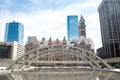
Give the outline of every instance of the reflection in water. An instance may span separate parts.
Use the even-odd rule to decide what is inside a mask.
[[[93,71],[88,70],[84,71],[86,70],[81,70],[77,71],[79,70],[73,71],[75,70],[68,71],[70,70],[64,71],[58,71],[60,70],[56,71],[49,71],[45,70],[47,71],[36,71],[32,72],[34,71],[29,72],[25,72],[13,73],[4,75],[0,75],[0,80],[49,80],[47,79],[52,80],[119,80],[120,78],[120,73],[105,72],[93,70]]]
[[[91,72],[88,77],[87,80],[92,80],[96,79],[97,80],[98,79],[99,80],[99,77],[98,76],[100,75],[101,71],[98,71],[97,74],[95,70]]]
[[[99,80],[98,76],[96,79],[97,80]]]

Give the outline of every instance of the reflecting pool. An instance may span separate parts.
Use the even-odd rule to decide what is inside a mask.
[[[92,70],[78,69],[56,69],[58,70],[50,69],[44,69],[46,70],[42,70],[28,71],[17,72],[6,74],[0,74],[0,80],[120,80],[120,73],[116,72],[100,71],[96,70]]]

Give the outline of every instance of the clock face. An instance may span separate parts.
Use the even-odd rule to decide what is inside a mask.
[[[84,22],[80,22],[79,24],[82,28],[83,26],[84,28],[85,24]]]

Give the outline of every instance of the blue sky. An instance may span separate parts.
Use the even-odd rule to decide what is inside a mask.
[[[70,1],[66,0],[62,1],[64,0],[0,0],[0,4],[2,8],[1,9],[10,11],[11,12],[26,12],[24,13],[29,12],[30,12],[30,13],[35,11],[38,10],[49,10],[47,9],[55,10],[63,8],[72,4],[76,3],[80,2],[78,3],[85,2],[84,0],[68,0]]]
[[[46,37],[47,41],[50,36],[54,39],[58,38],[62,40],[64,36],[67,38],[67,15],[78,15],[80,18],[81,14],[84,16],[86,22],[87,28],[86,26],[87,32],[87,37],[89,37],[93,40],[95,48],[95,49],[101,47],[101,37],[100,32],[99,17],[97,9],[99,5],[102,0],[0,0],[0,41],[4,41],[5,26],[7,22],[16,21],[20,22],[24,24],[25,33],[24,40],[24,44],[27,40],[27,37],[30,36],[37,36],[38,40],[41,40],[42,37]]]

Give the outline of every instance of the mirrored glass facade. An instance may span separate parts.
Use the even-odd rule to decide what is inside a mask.
[[[99,13],[100,21],[101,33],[102,37],[103,51],[105,53],[102,53],[103,57],[103,58],[107,58],[120,57],[120,0],[103,0],[98,9]]]
[[[16,22],[11,22],[6,24],[5,38],[5,42],[11,42],[16,41],[20,43],[23,43],[24,33],[24,28],[23,24]]]
[[[74,40],[78,40],[79,34],[79,33],[78,29],[79,31],[78,26],[78,16],[76,15],[70,15],[68,16],[67,17],[67,29],[68,41]]]

